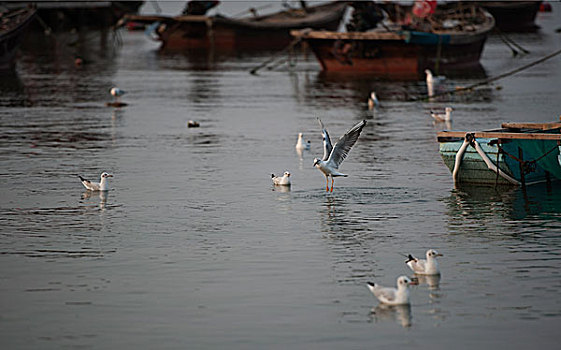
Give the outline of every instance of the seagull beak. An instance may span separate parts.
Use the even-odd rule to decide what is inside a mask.
[[[410,281],[409,285],[418,285],[419,283],[419,281],[417,277],[413,277],[412,279],[411,277],[411,283]]]
[[[437,254],[436,255],[436,256],[441,257],[444,255],[439,253]]]
[[[108,177],[112,177],[114,176],[110,174],[108,175],[106,176]]]

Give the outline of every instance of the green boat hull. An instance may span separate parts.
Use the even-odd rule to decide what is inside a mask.
[[[496,139],[477,139],[482,149],[494,164],[499,166],[504,173],[513,178],[528,185],[536,183],[561,180],[561,160],[560,156],[561,148],[556,141],[546,140],[510,140],[501,145],[505,153],[499,153],[499,148],[496,143]],[[477,151],[470,145],[465,152],[459,169],[457,182],[462,183],[496,185],[513,185],[508,180],[489,169]],[[457,153],[464,140],[440,142],[440,154],[447,167],[453,172]],[[520,163],[516,158],[520,158],[521,154],[524,161],[532,161],[522,175]],[[495,142],[490,144],[491,140]]]

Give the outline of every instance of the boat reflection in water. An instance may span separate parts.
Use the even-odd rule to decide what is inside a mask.
[[[561,187],[557,181],[551,187],[544,183],[532,185],[525,188],[519,187],[501,187],[470,185],[464,184],[455,188],[449,197],[444,199],[447,204],[450,223],[455,227],[461,228],[466,221],[479,225],[493,224],[509,226],[505,220],[537,219],[542,216],[559,216],[561,212]]]

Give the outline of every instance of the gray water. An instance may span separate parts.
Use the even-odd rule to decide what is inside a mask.
[[[426,92],[423,81],[396,82],[321,74],[313,57],[298,56],[295,67],[282,66],[254,77],[247,72],[271,56],[267,53],[229,57],[159,54],[157,45],[138,32],[121,32],[121,46],[111,36],[91,32],[60,34],[55,41],[34,33],[22,51],[16,75],[2,77],[0,101],[0,224],[0,341],[4,349],[116,348],[173,349],[282,349],[443,348],[467,349],[506,346],[512,349],[558,347],[561,316],[561,186],[531,186],[527,190],[474,187],[454,188],[450,173],[440,158],[429,109],[454,106],[454,130],[494,129],[504,121],[558,121],[561,104],[561,58],[556,58],[474,92],[430,102],[406,102],[407,98]],[[448,87],[464,86],[526,64],[560,48],[561,5],[554,2],[554,13],[538,15],[539,32],[510,35],[532,53],[514,58],[497,36],[488,39],[481,62],[483,69],[448,79]],[[411,291],[411,307],[382,308],[366,287],[367,280],[393,286],[398,275],[409,274],[403,254],[423,255],[428,247],[440,251],[441,279],[422,280]],[[350,177],[336,179],[334,193],[326,193],[323,175],[312,166],[312,160],[323,152],[316,117],[321,117],[335,140],[355,123],[365,118],[368,123],[342,168]],[[76,175],[96,180],[103,170],[114,174],[108,194],[86,193]],[[290,170],[293,184],[289,191],[272,187],[270,174]],[[123,100],[129,105],[119,109],[106,107],[112,85],[128,91]],[[371,90],[376,90],[384,107],[373,115],[366,108],[366,98]],[[312,150],[299,157],[294,148],[298,131],[312,142]],[[73,66],[76,52],[88,61],[82,68]],[[201,128],[186,128],[190,119],[200,121]]]

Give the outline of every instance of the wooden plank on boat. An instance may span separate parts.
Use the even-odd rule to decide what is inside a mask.
[[[321,31],[292,30],[290,34],[295,37],[301,37],[305,39],[323,39],[346,40],[405,40],[406,36],[405,35],[392,32],[343,32]]]
[[[503,123],[500,125],[504,128],[517,129],[534,129],[545,130],[561,128],[561,122],[536,123],[522,123],[510,122],[508,123]]]
[[[539,133],[526,133],[504,132],[489,132],[485,131],[479,132],[457,131],[442,131],[437,133],[437,138],[465,138],[465,134],[473,134],[475,138],[486,138],[509,139],[515,139],[538,140],[554,140],[561,141],[561,134]]]

